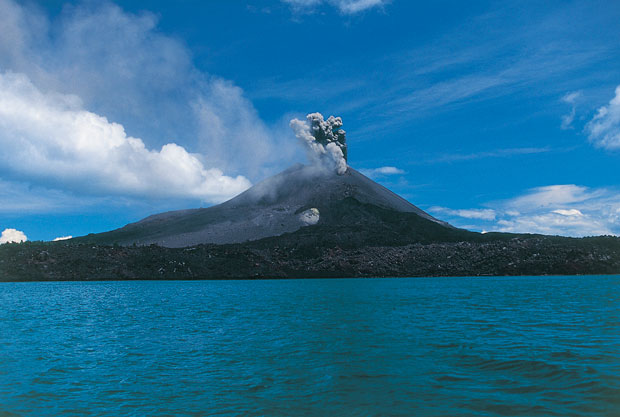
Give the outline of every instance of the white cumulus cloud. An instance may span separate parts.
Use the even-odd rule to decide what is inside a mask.
[[[526,193],[513,199],[509,200],[506,204],[512,210],[523,213],[533,210],[567,206],[582,203],[586,201],[595,201],[603,197],[608,191],[601,189],[591,189],[587,187],[570,184],[564,184],[560,185],[552,185],[533,188]]]
[[[557,209],[552,211],[552,213],[554,213],[566,216],[583,216],[583,214],[580,210],[576,209]]]
[[[163,202],[159,197],[182,197],[214,203],[233,195],[249,185],[247,178],[258,179],[281,170],[301,155],[289,138],[273,132],[261,119],[243,91],[232,82],[206,73],[195,66],[189,48],[178,38],[165,33],[158,26],[158,16],[148,12],[131,13],[110,2],[75,2],[64,7],[61,13],[51,18],[32,2],[0,1],[0,68],[3,112],[0,124],[11,129],[0,132],[2,180],[13,189],[28,187],[53,191],[39,193],[70,196],[73,209],[92,196],[105,194]],[[39,201],[42,207],[51,205],[68,206],[61,201]],[[29,208],[40,204],[29,198]],[[10,198],[0,191],[0,200]]]
[[[549,235],[574,236],[574,237],[589,236],[610,235],[614,234],[603,219],[600,219],[595,216],[567,216],[553,211],[546,213],[534,213],[519,217],[499,220],[495,231],[518,233],[535,233]]]
[[[609,103],[609,104],[598,109],[597,113],[591,121],[586,125],[585,129],[588,134],[590,141],[597,147],[604,148],[610,150],[616,150],[620,149],[620,85],[615,89],[615,97]]]
[[[620,229],[618,221],[620,217],[620,194],[615,190],[601,188],[596,189],[570,184],[533,188],[523,195],[499,204],[505,214],[497,223],[495,230],[507,232],[538,233],[555,235],[574,236],[619,235]],[[509,211],[516,211],[517,215],[511,216]]]
[[[571,184],[565,184],[533,188],[521,195],[507,200],[485,203],[490,208],[478,209],[452,209],[440,207],[434,207],[430,209],[456,226],[477,230],[519,233],[537,233],[551,235],[574,236],[620,235],[620,194],[618,190],[602,188],[595,189]],[[468,222],[463,222],[461,218],[468,218]],[[472,219],[477,221],[472,224]]]
[[[104,117],[82,109],[76,97],[54,93],[45,94],[38,90],[24,74],[5,73],[0,75],[0,144],[4,151],[0,156],[0,163],[16,177],[37,182],[46,182],[74,190],[90,193],[115,193],[139,196],[171,196],[200,198],[206,201],[219,201],[245,190],[250,184],[246,177],[226,177],[219,169],[206,169],[197,155],[189,153],[182,147],[173,143],[166,144],[159,150],[148,149],[142,140],[127,135],[121,125],[109,121]]]
[[[0,237],[0,244],[11,243],[18,243],[27,241],[27,236],[21,231],[11,228],[6,228],[2,233]]]

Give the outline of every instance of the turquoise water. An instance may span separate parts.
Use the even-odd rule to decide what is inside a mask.
[[[620,277],[509,277],[190,282],[112,282],[0,283],[0,416],[108,415],[113,416],[215,415],[422,416],[620,416]]]

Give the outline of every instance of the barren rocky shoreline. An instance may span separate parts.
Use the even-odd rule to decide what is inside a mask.
[[[279,244],[276,238],[244,244],[226,245],[201,245],[189,248],[171,249],[153,245],[129,247],[63,243],[38,243],[8,244],[0,246],[0,281],[96,280],[125,280],[148,279],[157,280],[291,278],[348,277],[476,276],[481,275],[539,275],[620,274],[620,239],[609,237],[575,239],[538,236],[526,236],[483,242],[462,242],[418,243],[395,246],[362,246],[329,245],[324,247],[308,246],[300,242],[296,244]]]

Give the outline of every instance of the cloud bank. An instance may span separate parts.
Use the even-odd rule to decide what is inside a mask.
[[[590,140],[595,146],[609,150],[620,150],[620,85],[615,89],[615,97],[610,101],[608,105],[599,108],[597,113],[591,121],[586,125],[585,130],[588,134]]]
[[[18,243],[27,241],[27,236],[21,231],[10,228],[6,228],[0,236],[0,244],[11,243]]]
[[[149,13],[132,14],[111,3],[87,2],[64,6],[62,14],[52,20],[34,6],[19,4],[12,0],[0,0],[0,25],[4,34],[0,37],[0,145],[4,148],[0,165],[3,180],[67,192],[77,196],[112,194],[132,198],[162,198],[179,197],[209,202],[219,202],[236,194],[251,185],[249,178],[259,178],[277,171],[293,162],[296,150],[282,135],[273,135],[242,90],[231,82],[200,71],[193,63],[191,53],[181,41],[159,31],[157,15]]]
[[[529,190],[522,195],[508,200],[487,203],[488,208],[478,209],[451,209],[440,207],[433,207],[428,210],[447,220],[456,226],[476,230],[521,233],[536,233],[577,237],[603,235],[620,235],[620,194],[617,190],[602,188],[596,189],[570,184],[539,187]]]
[[[166,144],[159,151],[149,150],[141,139],[127,136],[122,125],[110,122],[104,117],[82,109],[77,98],[56,93],[44,94],[35,87],[24,74],[0,74],[0,144],[4,151],[0,156],[0,162],[9,175],[35,182],[46,182],[76,191],[86,191],[93,194],[104,194],[115,193],[139,196],[176,197],[192,197],[214,202],[236,194],[249,187],[250,183],[246,178],[239,176],[234,178],[226,176],[219,170],[205,168],[197,155],[188,153],[184,148],[173,143]]]

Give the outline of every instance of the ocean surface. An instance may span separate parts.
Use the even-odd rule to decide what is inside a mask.
[[[192,416],[213,415],[290,416],[620,416],[620,276],[585,276],[577,277],[515,277],[219,281],[0,283],[0,416]]]

